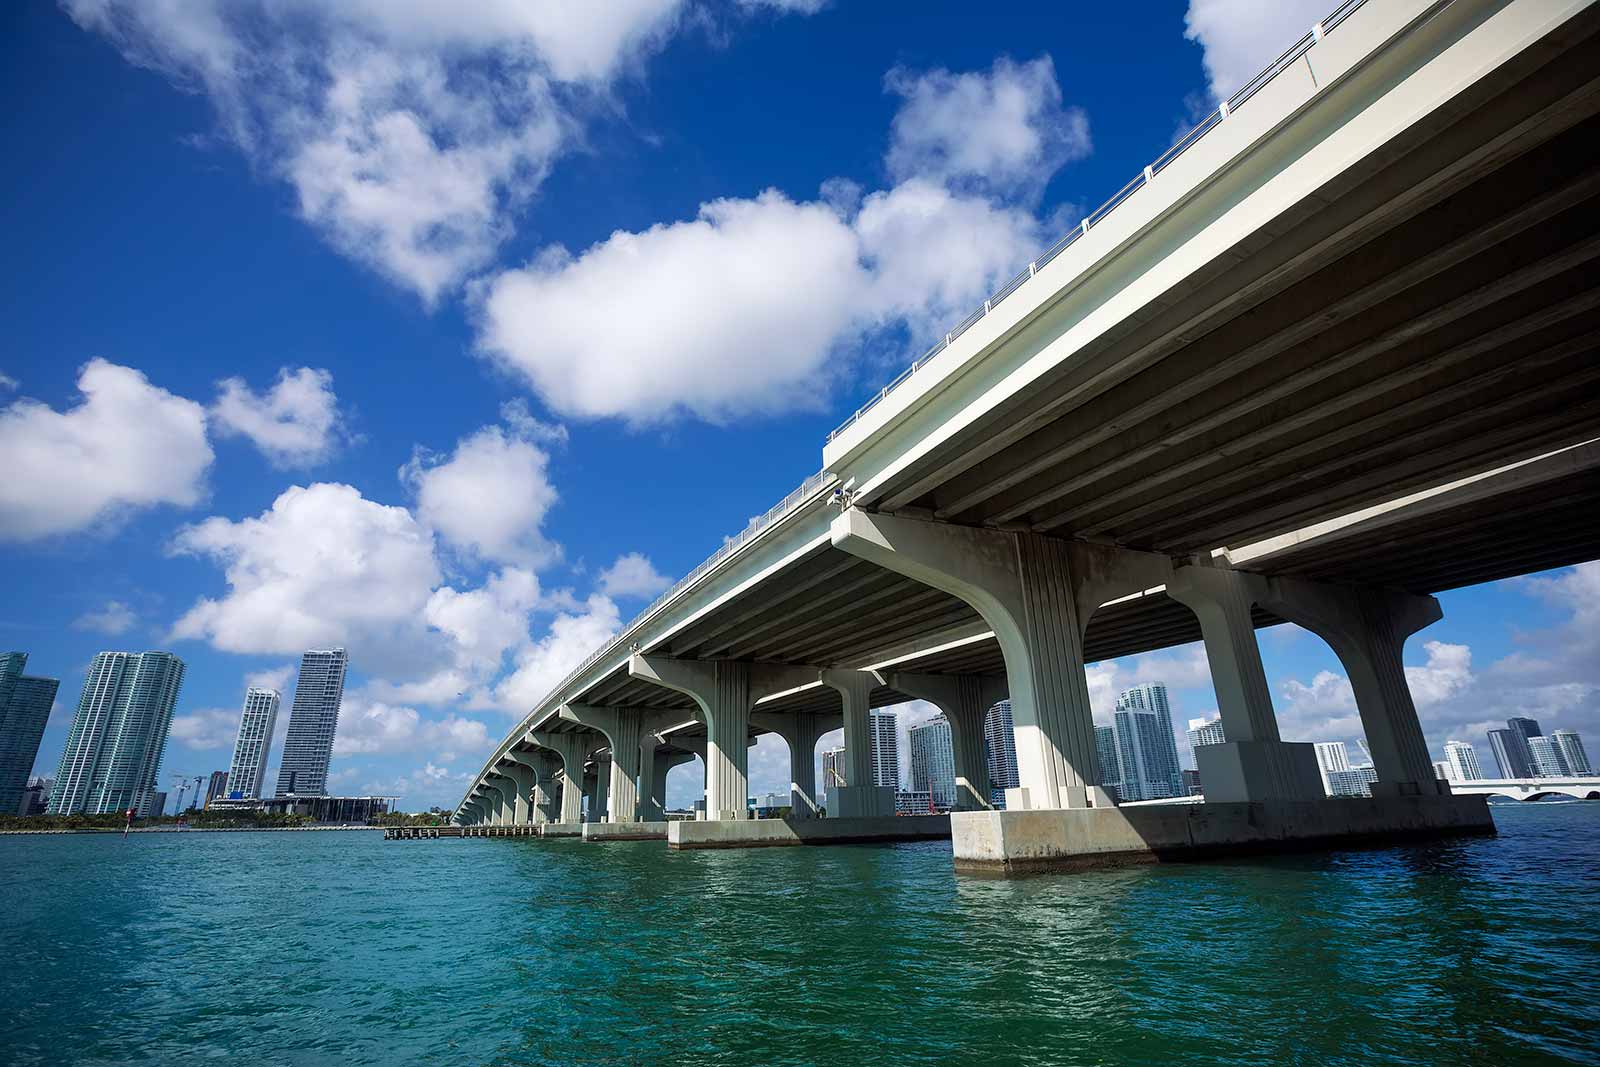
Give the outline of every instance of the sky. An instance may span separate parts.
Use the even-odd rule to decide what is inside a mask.
[[[53,774],[89,661],[98,650],[169,649],[189,665],[160,782],[227,768],[246,686],[267,684],[285,693],[268,779],[274,779],[299,652],[346,645],[351,663],[329,788],[401,796],[407,808],[454,804],[490,749],[567,671],[733,533],[817,469],[825,433],[914,357],[1325,13],[1332,0],[1221,0],[1115,5],[902,3],[837,0],[490,0],[464,5],[408,0],[29,0],[0,9],[5,144],[0,359],[1,644],[30,653],[29,672],[63,679],[34,771]],[[1600,709],[1600,565],[1588,565],[1441,595],[1446,618],[1409,641],[1405,660],[1432,751],[1462,736],[1490,763],[1483,731],[1512,713],[1595,734]],[[1319,638],[1285,625],[1260,634],[1283,734],[1290,740],[1357,740],[1361,727],[1340,665]],[[1216,709],[1201,646],[1090,665],[1090,691],[1104,720],[1119,689],[1147,680],[1170,686],[1178,728]],[[788,788],[787,751],[772,737],[751,752],[751,793]],[[698,786],[698,763],[672,772],[668,802],[687,805]]]

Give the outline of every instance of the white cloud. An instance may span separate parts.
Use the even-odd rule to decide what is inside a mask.
[[[72,629],[98,632],[110,635],[116,635],[124,633],[133,627],[137,621],[136,613],[124,602],[116,600],[109,600],[98,610],[86,612],[72,622]]]
[[[248,688],[252,687],[270,689],[282,694],[286,693],[289,681],[294,677],[296,668],[293,664],[285,664],[278,667],[259,670],[246,675],[244,685]]]
[[[182,529],[174,540],[174,551],[210,558],[223,565],[230,591],[219,599],[201,598],[175,623],[173,637],[205,639],[225,651],[256,653],[297,653],[309,647],[343,644],[352,647],[352,657],[373,660],[414,656],[427,602],[441,578],[430,536],[405,509],[371,502],[349,485],[320,483],[285,490],[261,516],[234,521],[217,516]]]
[[[1422,645],[1427,657],[1425,664],[1405,666],[1408,685],[1425,732],[1440,743],[1459,732],[1461,723],[1481,714],[1476,695],[1470,703],[1457,699],[1474,684],[1469,646],[1429,640]],[[1326,670],[1316,672],[1309,684],[1290,677],[1279,685],[1283,700],[1276,709],[1282,738],[1292,741],[1345,741],[1350,744],[1365,736],[1351,684],[1345,676]]]
[[[893,121],[887,167],[894,181],[922,178],[1000,192],[1038,194],[1061,164],[1088,156],[1092,148],[1087,115],[1080,107],[1064,107],[1052,60],[1047,56],[1022,64],[1000,57],[989,72],[953,73],[944,69],[915,73],[899,67],[888,72],[885,87],[904,101]]]
[[[19,381],[0,371],[0,391],[15,391],[19,386]]]
[[[1331,10],[1326,0],[1190,0],[1185,22],[1185,37],[1201,45],[1204,65],[1213,99],[1223,99],[1240,89]]]
[[[740,7],[749,10],[770,9],[777,12],[808,15],[817,13],[827,6],[829,0],[737,0]]]
[[[208,708],[173,716],[169,730],[169,739],[186,748],[194,750],[231,750],[235,743],[240,722],[240,711],[236,709]]]
[[[495,686],[492,696],[481,695],[477,704],[497,707],[513,714],[526,714],[591,653],[600,647],[620,629],[621,619],[615,603],[607,597],[595,594],[580,609],[560,612],[553,620],[547,633],[519,656],[515,669]]]
[[[219,383],[220,395],[210,411],[218,433],[244,435],[277,467],[307,467],[327,459],[338,445],[342,429],[330,373],[324,370],[303,367],[297,370],[281,369],[273,387],[265,394],[256,394],[241,377],[229,378]]]
[[[475,556],[489,561],[541,565],[558,556],[558,549],[543,536],[539,526],[558,495],[548,476],[549,454],[534,442],[564,436],[564,431],[544,426],[528,417],[524,408],[507,409],[509,427],[489,426],[460,441],[450,456],[441,460],[420,449],[400,472],[401,480],[416,492],[418,519],[454,545]]]
[[[653,596],[669,587],[672,583],[671,579],[657,571],[647,557],[635,551],[621,556],[600,575],[600,588],[605,595],[615,598],[628,597],[644,598]]]
[[[166,503],[186,507],[199,503],[205,495],[205,476],[213,458],[202,407],[153,385],[139,371],[95,358],[82,368],[77,383],[84,400],[62,413],[33,400],[19,399],[0,411],[0,455],[6,456],[6,476],[0,480],[0,540],[26,541],[76,532],[114,519],[128,511]]]

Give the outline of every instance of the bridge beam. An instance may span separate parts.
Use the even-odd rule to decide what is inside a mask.
[[[580,734],[537,731],[530,735],[535,743],[555,754],[561,765],[561,779],[559,815],[556,821],[565,824],[575,824],[581,821],[583,769],[588,750],[586,741]]]
[[[706,818],[711,821],[748,818],[748,740],[749,718],[753,705],[765,696],[816,681],[816,669],[728,660],[692,660],[632,654],[629,675],[687,695],[694,700],[707,727],[706,772]]]
[[[898,691],[933,704],[938,707],[950,724],[956,789],[955,810],[979,810],[989,808],[991,787],[984,730],[988,710],[1007,696],[1007,681],[1004,675],[947,675],[900,672],[890,676],[890,686]]]
[[[1172,571],[1167,557],[1058,540],[1032,533],[973,528],[866,512],[851,506],[832,521],[831,541],[837,548],[959,597],[978,611],[996,635],[1005,659],[1016,739],[1020,788],[1007,792],[1008,809],[1045,809],[1111,805],[1111,797],[1100,785],[1083,654],[1083,631],[1093,610],[1107,601],[1165,583]]]
[[[815,750],[817,742],[823,734],[840,727],[841,716],[813,713],[780,713],[755,711],[750,718],[754,725],[782,737],[789,747],[791,775],[791,818],[813,818],[820,813],[815,767]]]
[[[1166,586],[1167,595],[1190,608],[1199,620],[1226,742],[1197,748],[1195,756],[1207,802],[1288,801],[1320,800],[1324,795],[1312,744],[1282,742],[1251,616],[1254,584],[1252,577],[1220,566],[1188,565],[1177,568]]]
[[[1378,779],[1372,788],[1373,796],[1450,794],[1449,784],[1436,778],[1404,670],[1403,651],[1406,638],[1442,618],[1442,608],[1433,596],[1419,596],[1398,590],[1336,586],[1298,579],[1255,577],[1255,601],[1268,610],[1321,636],[1339,657],[1350,681]]]

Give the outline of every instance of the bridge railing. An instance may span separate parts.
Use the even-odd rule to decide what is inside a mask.
[[[855,411],[828,435],[827,442],[831,443],[969,329],[1020,288],[1036,274],[1139,190],[1153,181],[1155,176],[1222,122],[1279,74],[1305,55],[1315,44],[1365,4],[1368,0],[1344,0],[1333,12],[1317,24],[1281,55],[1232,95],[1114,195],[1088,215],[1073,229],[1002,286],[968,317],[938,340],[903,372]]]

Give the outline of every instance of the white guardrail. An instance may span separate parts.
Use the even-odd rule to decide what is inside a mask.
[[[1365,4],[1368,0],[1346,0],[1329,15],[1204,119],[1156,160],[1055,244],[1004,285],[971,314],[943,336],[927,351],[828,435],[827,442],[831,443],[914,374],[1033,277],[1036,273],[1069,247],[1197,142],[1281,72],[1302,57],[1322,38]]]

